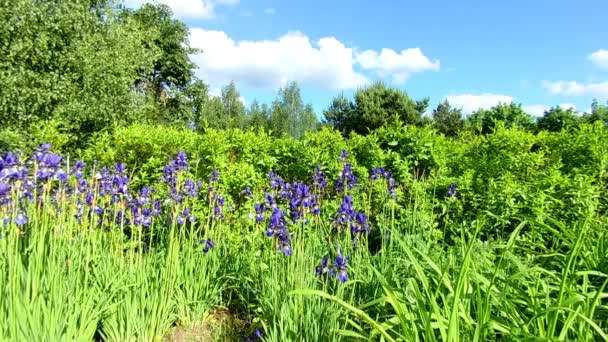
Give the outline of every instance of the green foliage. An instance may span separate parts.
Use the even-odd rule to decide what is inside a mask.
[[[0,101],[0,126],[24,128],[34,121],[57,118],[66,124],[66,129],[80,139],[85,139],[93,133],[110,127],[115,123],[122,123],[136,120],[141,99],[131,89],[141,69],[149,69],[152,64],[152,54],[142,43],[142,34],[132,20],[121,18],[101,1],[93,4],[87,0],[42,2],[30,0],[17,0],[0,6],[0,40],[5,43],[0,47],[0,69],[4,70],[0,76],[0,81],[3,85],[3,95]]]
[[[360,134],[367,134],[372,131],[396,120],[400,120],[406,124],[417,124],[421,116],[421,111],[425,110],[428,105],[428,98],[418,102],[413,101],[406,93],[397,89],[390,88],[380,81],[357,90],[354,95],[354,103],[350,103],[343,95],[333,99],[331,106],[326,110],[325,115],[327,122],[332,124],[336,129],[346,134],[353,132]]]
[[[495,130],[498,123],[501,122],[506,128],[515,127],[526,129],[531,129],[534,124],[533,118],[523,110],[521,104],[512,103],[508,104],[501,103],[487,110],[483,109],[479,110],[471,115],[467,120],[467,125],[483,134],[487,134]]]
[[[273,102],[269,120],[269,127],[275,136],[280,137],[287,135],[299,139],[303,137],[306,132],[316,130],[318,121],[311,105],[304,105],[300,93],[300,88],[296,82],[290,82],[279,90],[278,98]]]
[[[576,115],[574,110],[570,108],[568,109],[564,109],[558,106],[557,106],[550,109],[544,113],[543,117],[539,118],[537,122],[537,129],[555,132],[559,132],[563,129],[567,129],[575,127],[578,125],[579,121],[578,117]]]
[[[591,123],[598,121],[601,122],[606,126],[608,126],[608,103],[603,105],[598,102],[598,101],[594,99],[591,105],[591,113],[582,117],[584,122]]]
[[[219,119],[227,124],[227,127],[223,128],[231,128],[235,127],[244,128],[245,126],[245,109],[244,105],[233,81],[230,84],[222,89],[221,97],[222,105],[223,103],[224,120]]]
[[[145,4],[133,12],[126,12],[126,16],[133,18],[140,31],[145,33],[144,45],[153,52],[153,68],[141,71],[141,78],[137,82],[139,87],[150,90],[157,101],[162,101],[167,89],[172,90],[181,89],[189,84],[193,76],[194,65],[188,55],[199,51],[189,46],[188,38],[189,32],[187,26],[182,22],[174,18],[169,6],[161,4]]]
[[[464,124],[462,117],[462,112],[460,109],[452,107],[446,99],[445,101],[441,103],[434,109],[432,114],[434,122],[434,124],[438,131],[448,137],[453,137],[457,135],[463,128]]]
[[[386,166],[397,174],[402,179],[428,177],[440,171],[445,161],[444,140],[441,136],[436,135],[432,128],[427,127],[419,128],[412,126],[405,126],[399,122],[394,125],[386,126],[373,133],[381,150],[386,151]]]
[[[346,135],[355,130],[357,124],[355,110],[355,106],[343,93],[340,96],[334,97],[328,109],[324,111],[325,121],[341,132]]]
[[[248,110],[248,120],[247,124],[251,129],[256,130],[265,129],[269,129],[270,110],[267,104],[260,105],[258,101],[254,100],[251,104]]]
[[[181,128],[171,128],[138,124],[127,127],[121,127],[116,129],[115,133],[103,133],[97,136],[94,143],[82,153],[82,157],[86,160],[98,162],[102,165],[112,165],[114,161],[119,160],[131,169],[136,170],[133,181],[136,186],[147,185],[158,180],[162,174],[162,166],[166,164],[166,160],[175,155],[181,150],[185,151],[196,161],[198,155],[197,151],[202,142],[201,136],[191,131]]]

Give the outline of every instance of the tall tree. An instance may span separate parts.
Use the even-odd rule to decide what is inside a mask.
[[[336,129],[346,135],[351,131],[355,130],[356,123],[355,116],[355,106],[343,93],[338,96],[333,98],[332,102],[327,110],[324,111],[325,122],[331,125]]]
[[[146,48],[153,52],[153,68],[141,70],[141,79],[138,80],[138,84],[150,90],[157,101],[166,104],[164,99],[176,91],[184,89],[192,79],[195,64],[190,60],[190,54],[200,51],[189,46],[189,31],[187,26],[182,22],[174,18],[171,9],[166,5],[149,3],[132,12],[126,11],[126,15],[133,18],[142,32],[143,43]]]
[[[307,104],[304,109],[304,110],[300,119],[300,136],[304,136],[305,133],[308,132],[317,130],[319,127],[319,121],[317,116],[311,104]]]
[[[278,97],[273,103],[272,110],[269,122],[272,132],[277,136],[289,135],[296,138],[301,138],[307,130],[316,129],[317,119],[311,107],[307,109],[302,100],[299,85],[295,82],[290,82],[279,90]],[[312,123],[314,115],[314,126]],[[309,115],[312,111],[313,115]]]
[[[242,101],[241,96],[236,87],[235,83],[233,81],[222,89],[221,98],[223,106],[223,113],[222,118],[224,128],[244,127],[245,123],[245,107]]]
[[[133,85],[142,71],[152,69],[154,53],[143,44],[139,28],[132,19],[119,16],[110,1],[72,0],[39,1],[35,0],[0,1],[0,82],[2,86],[0,100],[0,126],[25,129],[35,121],[54,118],[62,122],[63,128],[80,139],[86,139],[94,132],[111,127],[115,123],[131,122],[139,118],[141,98],[133,92]]]
[[[546,111],[542,117],[538,119],[537,124],[537,129],[550,131],[557,132],[577,125],[579,120],[572,108],[564,109],[558,106],[556,106]]]
[[[267,129],[269,128],[269,124],[270,110],[267,104],[260,105],[258,101],[254,100],[251,104],[248,110],[248,126],[255,130],[262,128]]]
[[[464,123],[462,116],[462,110],[458,108],[452,107],[447,100],[446,100],[441,103],[434,109],[432,114],[433,118],[434,124],[438,131],[448,137],[453,137],[457,135],[460,130],[462,130]]]
[[[415,106],[416,110],[418,113],[419,118],[423,119],[422,122],[425,122],[424,117],[423,117],[428,107],[430,102],[430,98],[429,97],[425,97],[424,99],[418,100],[415,101]]]
[[[211,96],[203,102],[197,114],[195,126],[197,131],[204,132],[206,128],[222,129],[226,128],[226,122],[224,114],[224,107],[221,98],[217,96]]]
[[[357,90],[354,95],[354,103],[347,101],[343,95],[334,99],[331,105],[324,113],[327,121],[333,124],[335,128],[346,134],[352,131],[361,134],[366,134],[370,131],[378,128],[397,119],[406,124],[415,124],[419,123],[421,116],[421,111],[425,111],[428,104],[428,100],[424,99],[418,103],[414,101],[404,92],[397,89],[387,87],[383,82],[377,82],[376,83]]]

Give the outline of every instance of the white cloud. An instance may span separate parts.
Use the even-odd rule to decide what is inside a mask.
[[[239,0],[124,0],[127,7],[138,7],[146,3],[157,3],[164,4],[170,7],[176,16],[182,18],[190,18],[209,19],[215,17],[215,9],[216,5],[233,5],[238,4]]]
[[[568,103],[563,103],[558,106],[561,107],[563,109],[568,110],[566,109],[571,109],[575,111],[577,110],[576,105]]]
[[[513,97],[506,95],[484,93],[479,95],[467,94],[448,95],[445,99],[453,106],[462,108],[463,113],[468,114],[472,113],[480,109],[487,109],[502,103],[507,104],[513,102]]]
[[[353,69],[354,61],[352,50],[333,37],[321,38],[317,43],[318,47],[313,46],[308,37],[298,32],[287,33],[277,40],[243,41],[237,42],[228,37],[224,32],[192,28],[191,33],[191,46],[203,49],[203,54],[193,55],[193,61],[199,66],[197,73],[199,77],[213,85],[225,84],[233,80],[254,88],[276,88],[292,80],[299,82],[332,89],[342,89],[353,88],[367,83],[367,78]]]
[[[264,8],[264,13],[269,15],[273,15],[276,14],[276,10],[273,8],[266,8],[265,10]]]
[[[588,59],[595,65],[601,68],[608,69],[608,50],[605,50],[601,49],[591,53],[588,57]]]
[[[575,81],[543,81],[542,86],[554,95],[579,96],[591,96],[603,98],[608,98],[608,82],[596,83],[588,83],[586,84]]]
[[[379,52],[372,50],[367,50],[357,55],[356,60],[363,68],[375,70],[381,77],[385,77],[391,75],[396,83],[404,83],[411,74],[424,71],[431,70],[436,71],[440,69],[440,64],[439,60],[432,61],[422,53],[421,48],[411,48],[397,52],[391,49],[384,48]]]
[[[380,55],[369,50],[364,53],[368,58],[362,65],[355,50],[333,37],[324,37],[314,42],[301,32],[290,32],[274,40],[252,40],[235,41],[222,31],[207,30],[200,28],[191,28],[191,46],[203,49],[203,53],[192,56],[193,61],[198,65],[197,75],[213,86],[223,85],[233,80],[252,88],[275,89],[289,81],[293,81],[326,89],[352,89],[369,83],[368,78],[363,74],[363,70],[375,71],[379,69],[394,70],[411,74],[429,69],[422,59],[426,59],[417,48],[414,53],[399,54],[399,61],[392,64],[388,64],[383,59],[373,58]],[[414,60],[407,63],[410,56]],[[392,65],[388,69],[385,65]]]
[[[539,117],[543,116],[545,112],[546,111],[550,109],[550,107],[545,105],[541,105],[537,104],[538,105],[527,105],[522,107],[525,112],[532,115],[532,116]]]

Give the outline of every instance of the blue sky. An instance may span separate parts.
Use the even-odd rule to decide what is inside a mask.
[[[327,107],[333,97],[343,92],[348,96],[358,87],[376,80],[382,80],[406,92],[415,99],[429,96],[433,105],[446,98],[466,111],[510,101],[523,104],[532,114],[541,115],[543,109],[554,105],[575,106],[578,111],[588,111],[592,98],[608,101],[608,0],[551,1],[545,0],[489,1],[348,1],[180,0],[159,0],[173,8],[176,16],[185,21],[191,29],[191,43],[206,52],[193,58],[200,68],[197,73],[215,92],[233,79],[247,104],[256,99],[263,102],[271,102],[283,82],[294,80],[300,84],[304,101],[312,104],[319,115]],[[132,7],[147,0],[126,0]]]

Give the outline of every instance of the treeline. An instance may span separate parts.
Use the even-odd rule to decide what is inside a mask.
[[[446,136],[454,136],[464,129],[485,133],[491,131],[497,121],[503,121],[506,127],[517,126],[532,130],[558,130],[575,126],[580,122],[602,121],[608,124],[608,107],[594,102],[592,112],[580,117],[572,110],[553,108],[537,121],[516,104],[501,104],[488,110],[480,110],[466,118],[460,110],[443,101],[427,116],[429,99],[413,100],[405,92],[378,82],[357,90],[352,99],[340,95],[334,98],[319,120],[311,105],[303,102],[298,84],[292,81],[279,90],[276,98],[270,105],[254,101],[246,107],[234,83],[225,86],[218,96],[211,96],[209,86],[195,76],[196,67],[190,58],[191,54],[203,52],[190,47],[188,26],[174,18],[168,6],[147,4],[135,10],[126,8],[117,0],[16,0],[0,2],[0,148],[7,149],[17,140],[29,140],[29,135],[60,133],[71,141],[65,145],[75,150],[90,142],[98,133],[136,122],[187,127],[202,132],[209,128],[220,129],[230,128],[265,129],[275,136],[286,135],[299,138],[306,132],[330,125],[344,134],[352,132],[364,134],[396,120],[408,125],[433,126]]]

